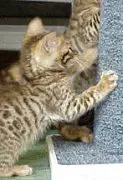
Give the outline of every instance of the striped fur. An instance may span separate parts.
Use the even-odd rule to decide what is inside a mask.
[[[65,34],[70,40],[73,48],[77,50],[77,52],[79,52],[81,53],[86,49],[90,48],[94,46],[97,46],[98,42],[99,33],[100,21],[100,7],[99,0],[74,0],[74,1],[71,18],[70,19],[69,25],[65,33]]]
[[[99,33],[100,19],[100,5],[99,0],[74,0],[71,18],[70,19],[69,25],[65,33],[64,34],[65,38],[69,39],[71,44],[72,49],[73,49],[78,53],[80,53],[81,57],[81,62],[83,66],[82,73],[74,79],[79,79],[75,81],[75,87],[77,91],[82,91],[86,89],[91,86],[94,82],[95,73],[96,69],[95,66],[92,66],[96,61],[98,54],[97,46],[98,42]],[[3,71],[0,76],[3,82],[17,81],[20,82],[21,80],[22,74],[17,69],[16,71],[11,64],[11,67],[7,70]],[[16,66],[19,70],[20,66],[18,63],[18,68],[16,63]],[[79,78],[80,79],[82,80],[80,82]],[[81,84],[80,86],[78,85]]]
[[[74,79],[73,80],[74,88],[76,92],[80,93],[92,86],[95,82],[96,72],[97,67],[98,47],[97,49],[99,35],[100,19],[100,0],[74,0],[73,3],[72,14],[69,23],[68,27],[65,32],[65,37],[70,40],[71,46],[74,49],[78,52],[83,59],[81,57],[81,63],[86,64],[84,65],[88,68],[84,68],[82,72],[76,75]],[[92,110],[85,115],[81,117],[77,120],[79,122],[74,124],[76,125],[70,124],[62,125],[60,129],[61,134],[62,134],[65,138],[67,133],[67,139],[72,139],[74,133],[74,137],[73,140],[77,139],[81,140],[80,131],[82,135],[83,133],[77,125],[78,124],[85,125],[90,129],[93,130],[94,110]],[[68,132],[72,131],[72,135]],[[73,129],[73,125],[74,127],[74,132]]]
[[[98,47],[97,49],[99,35],[100,19],[100,0],[74,0],[71,18],[70,19],[68,27],[65,33],[65,37],[69,39],[71,44],[71,47],[77,51],[83,58],[86,64],[88,63],[88,68],[85,68],[85,69],[80,75],[75,78],[75,86],[77,91],[81,92],[89,87],[93,84],[95,83],[96,67],[96,62],[98,55]],[[89,61],[85,61],[86,58]]]
[[[15,175],[22,176],[31,174],[32,170],[29,166],[25,165],[20,166],[14,165],[15,161],[19,158],[19,155],[33,143],[39,139],[44,133],[49,126],[58,122],[71,122],[92,108],[98,103],[103,100],[106,95],[116,87],[117,75],[113,72],[107,72],[103,74],[101,79],[98,84],[79,94],[74,91],[73,86],[70,75],[66,69],[68,60],[62,64],[61,59],[63,60],[64,55],[69,51],[69,46],[63,37],[57,35],[53,33],[46,33],[42,32],[43,28],[40,19],[34,19],[29,26],[26,36],[24,39],[21,53],[21,57],[20,61],[26,73],[27,81],[25,85],[13,84],[4,85],[0,87],[0,158],[0,176],[11,176]],[[90,138],[90,132],[87,133],[83,133],[83,141],[85,140],[85,136]]]
[[[82,89],[78,88],[78,84],[80,84],[80,81],[79,81],[80,77],[76,76],[79,82],[78,83],[75,82],[75,86],[77,83],[77,87],[76,86],[77,91],[82,91],[86,89],[91,85],[93,84],[94,80],[94,78],[90,78],[95,76],[95,67],[92,66],[93,62],[94,63],[98,56],[97,47],[99,35],[100,17],[100,5],[99,0],[74,0],[71,18],[70,19],[69,25],[65,33],[64,34],[65,38],[67,38],[70,40],[72,49],[76,50],[76,52],[79,52],[82,58],[82,62],[85,67],[83,66],[84,73],[80,74],[82,80],[81,81]],[[1,82],[5,82],[16,81],[20,82],[21,80],[22,75],[19,71],[20,66],[19,64],[17,65],[16,63],[16,69],[14,64],[12,67],[12,65],[7,69],[3,70],[0,74],[1,80]]]

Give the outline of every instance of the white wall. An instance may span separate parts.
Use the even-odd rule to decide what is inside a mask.
[[[21,46],[21,43],[27,27],[23,25],[0,25],[0,50],[19,50]],[[57,30],[55,31],[59,32],[63,32],[65,30],[65,26],[46,26],[47,29]]]

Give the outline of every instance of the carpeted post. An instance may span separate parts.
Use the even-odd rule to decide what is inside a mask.
[[[96,111],[95,122],[95,142],[96,144],[100,149],[105,151],[110,154],[116,155],[123,155],[123,0],[100,0],[102,1],[101,10],[101,27],[100,32],[99,53],[99,71],[101,72],[105,70],[109,70],[110,69],[116,71],[119,76],[118,86],[114,92],[108,97],[106,101],[99,105]],[[117,158],[120,160],[118,157]]]

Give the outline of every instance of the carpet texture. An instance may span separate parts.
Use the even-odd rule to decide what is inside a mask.
[[[110,69],[115,71],[118,73],[119,77],[118,87],[106,101],[105,103],[101,103],[103,104],[97,109],[95,123],[96,121],[95,128],[95,143],[103,150],[112,154],[119,154],[123,155],[123,1],[121,0],[111,0],[113,1],[107,0],[102,0],[102,20],[100,36],[100,44],[99,49],[100,53],[99,71],[109,70]]]
[[[123,163],[123,12],[123,0],[101,0],[101,27],[100,31],[99,52],[99,74],[105,70],[113,70],[117,72],[119,76],[118,86],[114,92],[102,103],[98,106],[96,110],[95,121],[95,137],[94,141],[90,144],[86,145],[81,143],[64,141],[62,137],[53,137],[53,143],[55,147],[55,150],[59,164],[91,164],[114,163]]]
[[[93,143],[89,144],[90,145],[83,144],[80,142],[74,142],[66,141],[63,137],[54,135],[52,138],[53,143],[55,152],[57,158],[58,164],[65,165],[74,165],[91,164],[104,164],[115,163],[119,163],[123,162],[123,156],[121,155],[109,154],[105,151],[104,151],[99,148]]]

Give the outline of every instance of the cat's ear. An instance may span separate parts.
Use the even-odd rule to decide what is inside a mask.
[[[58,46],[58,42],[56,32],[52,32],[48,34],[43,38],[43,44],[44,48],[47,52],[51,53],[55,52]]]
[[[28,26],[26,35],[31,36],[35,36],[44,32],[44,26],[41,19],[37,17],[35,18],[30,22]]]

